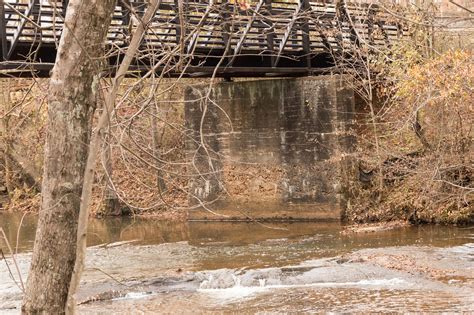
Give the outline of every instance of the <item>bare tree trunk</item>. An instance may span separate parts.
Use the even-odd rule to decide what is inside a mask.
[[[100,58],[104,52],[103,47],[116,0],[70,0],[55,65],[52,71],[49,88],[48,129],[46,141],[42,190],[42,202],[31,267],[22,308],[22,312],[26,314],[44,313],[49,314],[61,314],[65,312],[69,288],[76,258],[78,220],[86,161],[89,149],[88,145],[91,132],[92,117],[96,103],[96,96],[99,84]]]
[[[412,124],[412,128],[414,131],[416,135],[421,142],[425,149],[429,150],[430,148],[431,150],[431,146],[427,139],[425,135],[424,130],[420,123],[419,112],[421,111],[417,110],[416,110],[415,114],[415,118],[413,123]]]
[[[118,216],[122,214],[121,208],[121,204],[114,187],[113,186],[113,175],[112,152],[110,142],[110,134],[106,133],[104,136],[104,142],[102,154],[103,154],[103,159],[105,175],[105,188],[103,204],[104,210],[105,215],[109,216]]]
[[[112,82],[112,86],[105,96],[105,106],[98,120],[96,130],[90,141],[90,151],[87,156],[87,161],[85,165],[82,191],[80,197],[81,201],[77,229],[77,243],[75,264],[68,295],[67,308],[67,313],[74,314],[75,310],[75,296],[79,285],[85,262],[88,220],[94,176],[94,172],[103,130],[108,124],[115,108],[115,102],[120,85],[139,47],[149,23],[155,15],[161,0],[151,0],[151,1],[140,23],[135,30],[129,46]]]
[[[3,150],[4,174],[5,186],[10,199],[14,189],[12,178],[13,172],[11,160],[12,147],[13,147],[11,134],[10,129],[9,117],[9,112],[12,108],[11,103],[10,92],[11,92],[9,79],[2,79],[0,89],[2,95],[1,99],[3,111],[3,116],[1,128],[1,141],[3,144],[2,152]]]
[[[151,128],[152,136],[152,141],[153,155],[156,161],[155,165],[156,169],[156,183],[160,193],[162,193],[166,190],[166,186],[161,169],[163,164],[160,161],[161,157],[160,150],[160,135],[158,125],[158,121],[157,116],[158,118],[159,112],[156,104],[152,104]]]

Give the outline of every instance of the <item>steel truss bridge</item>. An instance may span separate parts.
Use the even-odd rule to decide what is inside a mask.
[[[140,51],[133,64],[132,71],[143,72],[152,68],[158,73],[163,73],[168,76],[209,76],[214,75],[224,77],[269,76],[305,76],[327,71],[334,65],[333,56],[347,54],[363,46],[375,49],[386,48],[403,35],[403,26],[378,6],[373,4],[359,4],[340,1],[286,0],[162,0],[141,44]],[[0,75],[13,77],[28,76],[47,77],[54,63],[67,9],[68,0],[0,0]],[[123,56],[135,27],[144,13],[146,5],[144,0],[118,0],[107,38],[107,56],[109,71],[113,72]],[[163,56],[173,53],[166,64],[159,64]]]

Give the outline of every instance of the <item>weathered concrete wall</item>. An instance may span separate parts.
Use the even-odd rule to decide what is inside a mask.
[[[203,206],[189,212],[190,219],[339,219],[340,215],[342,196],[341,178],[343,169],[341,167],[344,154],[351,151],[353,142],[347,131],[351,124],[354,104],[353,92],[346,87],[340,76],[297,79],[277,79],[254,81],[220,83],[213,87],[206,99],[208,87],[189,87],[186,93],[186,120],[188,127],[187,156],[192,165],[190,173],[195,175],[190,188],[192,203]]]

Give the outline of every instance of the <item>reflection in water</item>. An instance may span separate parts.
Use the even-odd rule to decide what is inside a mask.
[[[187,223],[183,222],[172,222],[137,219],[126,217],[108,218],[104,220],[95,219],[91,219],[89,224],[88,245],[91,246],[112,243],[120,241],[135,241],[139,244],[159,244],[163,243],[184,241],[189,239]],[[32,250],[37,222],[37,215],[31,214],[27,214],[23,219],[19,235],[18,247],[19,251],[28,251]],[[0,213],[0,226],[4,229],[11,244],[15,245],[19,226],[22,218],[22,214],[12,213]]]
[[[4,231],[7,237],[10,244],[13,248],[18,247],[19,252],[32,249],[35,235],[36,227],[37,216],[28,214],[24,216],[20,214],[14,213],[4,213],[0,212],[0,226]],[[0,244],[1,248],[5,248],[5,240],[0,236]],[[19,235],[19,239],[17,244],[17,234]],[[19,230],[20,224],[21,222],[21,227]]]
[[[124,218],[91,219],[89,226],[88,245],[93,246],[122,242],[131,242],[135,245],[153,245],[169,243],[185,242],[200,249],[199,259],[195,260],[193,270],[207,270],[223,268],[255,268],[283,266],[311,259],[337,256],[357,249],[409,245],[453,246],[465,244],[472,236],[471,230],[452,227],[434,226],[412,227],[374,233],[367,233],[344,235],[340,233],[343,227],[337,222],[302,222],[267,224],[232,222],[184,222],[162,221],[126,217]],[[19,235],[18,252],[32,251],[36,225],[37,215],[26,215],[23,220]],[[0,213],[0,226],[4,229],[11,244],[15,248],[18,228],[22,218],[21,214]],[[0,237],[0,246],[4,247],[3,241]]]
[[[234,246],[252,245],[258,243],[262,246],[272,247],[275,242],[285,239],[285,244],[289,247],[297,246],[297,249],[306,250],[305,245],[312,246],[318,242],[318,249],[324,249],[336,253],[361,248],[406,245],[417,245],[450,246],[461,245],[465,243],[466,238],[472,237],[470,229],[440,226],[428,226],[404,228],[376,233],[367,233],[344,235],[339,234],[343,227],[338,222],[312,222],[270,223],[261,224],[255,223],[229,222],[185,222],[163,221],[137,218],[122,217],[118,218],[91,219],[89,225],[88,246],[92,246],[132,240],[137,245],[149,245],[187,241],[190,245],[216,247],[223,245]],[[36,227],[37,215],[29,214],[24,217],[19,233],[18,250],[22,252],[32,250]],[[20,213],[0,213],[0,227],[4,229],[11,244],[16,245],[18,229],[23,216]]]

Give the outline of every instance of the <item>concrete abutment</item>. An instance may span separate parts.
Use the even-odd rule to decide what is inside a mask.
[[[309,78],[273,79],[263,80],[219,83],[211,87],[204,85],[188,87],[185,93],[185,117],[189,134],[186,145],[187,157],[191,165],[189,171],[193,176],[190,186],[191,202],[195,207],[189,211],[189,220],[247,220],[260,219],[295,220],[340,219],[345,202],[344,189],[350,167],[349,156],[354,149],[355,137],[350,133],[354,111],[354,94],[341,76],[321,76]]]

